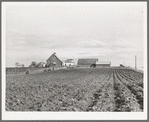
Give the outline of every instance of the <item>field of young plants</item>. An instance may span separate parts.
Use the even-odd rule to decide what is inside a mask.
[[[22,74],[6,75],[6,111],[68,111],[93,112],[91,111],[100,112],[143,112],[143,73],[137,72],[135,70],[122,68],[107,68],[103,69],[91,68],[77,68],[75,69],[62,69],[54,71],[49,71],[40,73],[30,74]]]

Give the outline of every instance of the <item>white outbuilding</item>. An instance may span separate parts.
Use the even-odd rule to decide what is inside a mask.
[[[67,59],[65,62],[65,66],[70,67],[70,66],[74,66],[74,60],[72,59]]]

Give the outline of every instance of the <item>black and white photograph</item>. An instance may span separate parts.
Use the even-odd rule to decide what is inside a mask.
[[[81,2],[54,2],[2,2],[2,79],[2,119],[5,120],[135,120],[147,120],[147,43],[147,2]]]

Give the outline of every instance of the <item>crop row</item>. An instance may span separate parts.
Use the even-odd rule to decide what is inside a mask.
[[[6,80],[6,110],[9,111],[98,111],[103,112],[112,111],[110,112],[119,111],[143,111],[143,87],[139,87],[138,81],[143,84],[143,79],[142,75],[132,70],[128,69],[114,69],[110,68],[105,69],[87,68],[88,69],[82,68],[84,69],[65,69],[54,71],[45,72],[36,74],[22,75],[10,75],[12,76],[7,75]]]

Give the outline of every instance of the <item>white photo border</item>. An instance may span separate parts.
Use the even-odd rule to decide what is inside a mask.
[[[147,30],[147,2],[104,2],[100,2],[101,6],[102,5],[106,4],[117,5],[123,4],[130,5],[128,4],[138,5],[143,4],[144,6],[144,51],[144,111],[142,112],[11,112],[5,111],[5,103],[6,77],[6,70],[5,72],[6,64],[6,12],[6,6],[9,5],[22,5],[20,4],[27,5],[35,5],[59,4],[63,4],[67,3],[69,5],[70,3],[68,2],[23,2],[2,2],[2,14],[1,12],[2,18],[2,33],[1,31],[2,37],[1,36],[2,42],[2,120],[147,120],[147,108],[148,110],[147,99],[148,94],[147,91],[148,82],[147,75]],[[91,4],[98,4],[99,2],[89,2],[90,5]],[[83,4],[87,4],[88,2],[83,2]],[[81,2],[77,2],[80,6]],[[74,3],[72,2],[71,2],[72,5]]]

